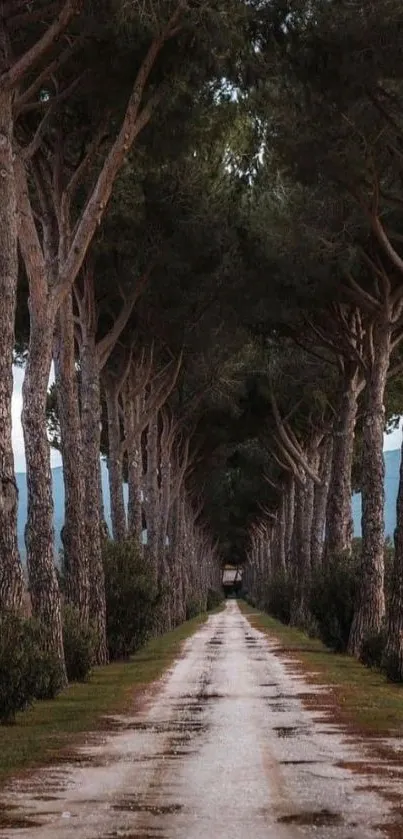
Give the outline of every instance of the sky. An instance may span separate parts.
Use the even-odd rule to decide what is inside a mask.
[[[15,472],[25,472],[25,462],[23,436],[21,422],[22,397],[21,393],[24,371],[18,367],[14,367],[13,371],[14,379],[14,385],[12,409],[13,437],[13,444],[15,463]],[[399,428],[384,437],[384,451],[400,448],[402,440],[402,428],[403,418],[401,418]],[[60,454],[52,449],[51,453],[52,467],[61,465],[61,461]],[[54,379],[53,369],[51,370],[50,382]]]

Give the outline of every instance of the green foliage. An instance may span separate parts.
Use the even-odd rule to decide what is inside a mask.
[[[46,632],[36,621],[23,619],[11,614],[0,615],[0,723],[14,723],[16,713],[28,707],[36,699],[52,699],[59,691],[62,684],[62,675],[59,662],[53,654],[46,651]]]
[[[74,607],[70,605],[65,605],[63,612],[63,638],[65,661],[68,679],[70,681],[86,681],[90,674],[92,664],[96,638],[94,629],[90,626],[85,628],[80,623],[78,610]]]
[[[221,591],[214,589],[210,588],[207,593],[207,611],[210,611],[219,607],[223,600],[223,596]]]
[[[278,570],[273,576],[266,588],[264,595],[264,604],[263,608],[271,615],[286,624],[290,622],[291,605],[293,596],[293,584],[290,576],[286,571]]]
[[[161,637],[153,639],[134,655],[124,666],[119,662],[96,668],[88,681],[70,685],[69,689],[62,692],[57,702],[37,702],[28,715],[20,715],[15,725],[1,729],[0,770],[0,786],[9,777],[32,768],[55,762],[59,756],[81,741],[84,733],[98,731],[106,715],[129,712],[133,705],[133,700],[144,692],[144,686],[158,680],[177,657],[184,641],[204,623],[205,615],[190,623],[185,623]]]
[[[373,633],[367,636],[364,640],[360,657],[361,662],[370,668],[383,669],[384,660],[384,654],[386,643],[386,627],[384,626],[379,632]]]
[[[142,559],[136,543],[131,540],[119,543],[106,541],[103,546],[107,616],[107,641],[111,659],[128,657],[144,644],[152,630],[156,613],[161,597],[150,577],[150,571],[144,559]]]
[[[189,599],[186,605],[186,620],[191,620],[195,618],[199,615],[204,611],[203,604],[200,599],[194,597]]]
[[[359,551],[355,550],[352,557],[344,555],[330,557],[323,567],[314,573],[312,583],[310,603],[311,612],[318,625],[319,636],[325,644],[336,651],[341,652],[346,650],[353,618],[359,573]]]

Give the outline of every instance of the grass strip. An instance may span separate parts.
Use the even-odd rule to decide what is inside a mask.
[[[197,630],[207,619],[207,615],[203,614],[185,623],[161,637],[151,640],[128,661],[114,663],[104,667],[95,668],[88,682],[72,684],[54,700],[37,702],[32,708],[18,715],[15,725],[0,727],[0,785],[12,775],[27,769],[53,762],[64,749],[74,747],[82,738],[83,732],[93,732],[102,728],[102,719],[106,714],[128,711],[140,697],[145,688],[160,677],[179,655],[183,642]]]
[[[308,636],[300,630],[285,625],[241,600],[239,605],[243,613],[254,627],[277,639],[279,643],[279,654],[291,658],[299,665],[310,682],[329,686],[335,705],[335,712],[341,722],[350,723],[362,732],[373,736],[389,734],[399,736],[403,734],[403,686],[389,683],[381,672],[369,669],[348,655],[335,653],[327,648],[320,640]]]

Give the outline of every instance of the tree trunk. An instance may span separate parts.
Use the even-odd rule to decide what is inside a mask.
[[[277,510],[277,515],[275,524],[272,529],[271,546],[273,573],[285,571],[286,563],[286,506],[285,491],[283,487],[283,491],[280,492],[279,504]]]
[[[310,531],[307,526],[306,510],[307,504],[307,489],[305,484],[298,483],[296,487],[295,510],[295,523],[294,530],[295,536],[293,548],[293,568],[294,586],[293,601],[291,607],[291,624],[304,627],[308,624],[310,612],[309,607],[310,573]]]
[[[143,530],[142,515],[143,503],[142,494],[143,472],[141,433],[139,429],[139,419],[143,397],[139,395],[132,400],[130,398],[125,400],[125,435],[127,442],[128,480],[128,529],[130,537],[138,542],[141,552],[143,552],[143,543],[142,534]]]
[[[357,410],[357,402],[360,389],[357,371],[346,379],[344,390],[333,436],[333,455],[326,516],[326,529],[324,555],[325,561],[344,552],[351,553],[351,549],[353,530],[351,496],[352,495],[351,478],[354,448],[354,438]]]
[[[182,586],[181,549],[181,524],[180,520],[181,506],[181,502],[178,496],[174,502],[169,523],[169,551],[172,586],[172,595],[171,618],[172,626],[178,625],[183,619],[183,615],[181,598]]]
[[[55,316],[46,311],[47,306],[30,296],[30,335],[28,356],[22,392],[23,400],[22,421],[25,447],[28,497],[28,515],[25,536],[30,590],[33,612],[49,632],[49,646],[59,659],[65,678],[60,595],[54,560],[53,502],[50,451],[46,426],[46,410],[47,390],[52,358],[52,350]]]
[[[147,430],[147,464],[146,487],[146,510],[147,532],[147,556],[151,574],[156,581],[158,581],[159,560],[158,555],[158,544],[159,510],[158,497],[159,493],[158,484],[158,418],[157,413],[154,413]]]
[[[383,325],[374,330],[374,340],[375,356],[367,382],[365,415],[363,421],[362,490],[362,552],[360,584],[356,609],[350,634],[348,649],[351,655],[360,656],[363,642],[366,636],[378,632],[381,628],[385,612],[384,585],[384,505],[385,495],[384,482],[385,472],[383,452],[383,439],[385,424],[384,394],[386,385],[391,349],[391,333],[389,327]]]
[[[90,584],[90,616],[97,630],[96,662],[103,665],[108,659],[106,636],[106,616],[105,585],[102,558],[100,495],[101,478],[100,471],[100,429],[101,413],[99,373],[94,340],[81,343],[80,349],[81,371],[81,412],[84,478],[85,482],[85,504],[86,516],[85,539],[89,562]]]
[[[290,476],[287,483],[286,506],[286,531],[285,550],[286,568],[292,563],[292,553],[293,537],[295,513],[295,480],[293,476]]]
[[[182,493],[180,493],[177,504],[176,529],[176,560],[178,572],[178,585],[176,602],[177,604],[177,619],[178,623],[182,623],[186,618],[186,611],[188,595],[188,582],[185,564],[185,557],[187,557],[186,544],[185,501]]]
[[[121,445],[121,435],[119,405],[119,390],[109,382],[105,382],[105,392],[107,409],[108,425],[108,467],[111,509],[112,531],[113,538],[117,541],[123,541],[127,535],[126,515],[123,491],[123,479]]]
[[[159,521],[158,548],[160,571],[163,576],[168,579],[167,548],[168,523],[171,500],[171,446],[170,431],[167,418],[163,416],[163,431],[160,440],[160,472],[161,476],[160,499]]]
[[[320,454],[320,459],[319,476],[321,480],[321,484],[314,486],[314,496],[313,515],[311,537],[311,557],[312,569],[317,569],[322,565],[323,550],[325,531],[326,513],[332,464],[333,437],[329,435],[322,446]]]
[[[17,534],[18,493],[14,470],[14,461],[12,445],[12,414],[11,410],[13,386],[12,365],[17,283],[18,275],[16,194],[13,161],[13,146],[12,93],[1,90],[0,95],[0,295],[1,304],[0,309],[0,611],[7,609],[17,612],[21,609],[23,593],[23,578],[18,549]],[[0,68],[4,67],[6,59],[3,40],[4,32],[0,32]]]
[[[397,501],[397,521],[394,536],[394,554],[390,604],[388,612],[387,639],[384,660],[387,676],[391,681],[403,682],[403,442],[402,444],[399,486]]]
[[[83,503],[84,487],[80,418],[75,363],[74,329],[72,299],[70,293],[62,304],[57,316],[54,343],[54,361],[58,408],[61,433],[61,448],[63,463],[63,476],[65,492],[65,519],[63,533],[64,560],[66,577],[66,593],[68,601],[78,609],[81,623],[87,626],[89,618],[89,581],[87,552],[85,548],[84,509]]]
[[[305,504],[305,522],[304,526],[306,543],[307,560],[310,570],[312,567],[311,549],[313,524],[314,518],[315,492],[316,484],[308,475],[306,481]],[[309,463],[316,473],[318,472],[319,463],[318,440],[313,440],[308,452],[308,457]]]

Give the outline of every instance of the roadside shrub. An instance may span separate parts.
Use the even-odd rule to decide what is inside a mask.
[[[292,581],[290,575],[284,570],[279,570],[273,574],[264,592],[264,603],[263,608],[272,616],[285,624],[289,624],[290,619],[293,589]]]
[[[78,610],[74,607],[70,605],[65,605],[63,612],[63,640],[65,660],[68,680],[82,682],[88,679],[91,669],[95,647],[96,635],[95,630],[91,627],[83,627],[80,623]]]
[[[360,657],[361,662],[370,668],[374,668],[381,669],[383,665],[383,660],[386,643],[386,627],[382,627],[380,631],[368,635],[364,640]]]
[[[204,612],[203,605],[199,599],[195,598],[191,598],[187,601],[186,608],[186,620],[190,620],[198,616],[203,610]]]
[[[103,554],[107,615],[107,642],[111,659],[125,658],[134,653],[147,639],[151,633],[161,596],[150,577],[150,571],[142,557],[136,543],[132,539],[119,543],[105,541],[103,545]]]
[[[23,619],[11,614],[5,614],[0,617],[0,722],[5,724],[14,722],[16,713],[29,707],[35,699],[53,699],[61,688],[63,679],[60,665],[56,657],[46,650],[46,630],[33,620]]]
[[[402,675],[403,670],[402,659],[398,652],[385,649],[384,649],[381,661],[381,669],[385,674],[388,680],[388,681],[401,684],[403,680]]]
[[[325,565],[314,573],[312,581],[310,604],[310,609],[318,627],[319,636],[326,645],[336,651],[341,652],[346,650],[353,618],[359,573],[359,553],[355,551],[351,557],[343,554],[329,558]]]
[[[208,589],[207,596],[207,611],[210,611],[219,607],[223,601],[223,597],[222,593],[218,590],[214,589]]]
[[[31,662],[31,671],[32,677],[35,681],[35,698],[42,700],[50,700],[55,698],[63,686],[64,680],[64,675],[57,656],[49,649],[49,644],[48,629],[38,621],[32,618],[25,621],[24,633],[25,635],[25,642],[28,648]]]
[[[256,608],[256,598],[251,594],[247,593],[244,597],[245,601],[253,608]]]

